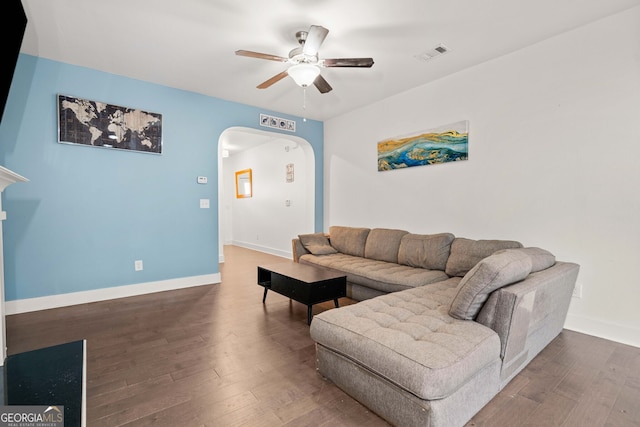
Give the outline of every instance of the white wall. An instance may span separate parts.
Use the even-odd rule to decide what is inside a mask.
[[[539,246],[552,251],[559,260],[578,262],[582,267],[578,280],[583,286],[583,298],[573,298],[566,327],[640,347],[640,200],[638,187],[640,173],[640,8],[634,8],[378,103],[325,122],[325,229],[332,225],[400,228],[419,233],[453,232],[457,236],[476,239],[491,238],[519,239],[525,246]],[[382,172],[377,171],[377,141],[458,121],[470,120],[469,161]]]
[[[225,238],[232,244],[258,250],[276,255],[291,258],[291,239],[299,234],[314,232],[314,160],[312,150],[307,142],[283,138],[275,138],[266,143],[231,156],[223,161],[225,225]],[[239,199],[235,197],[235,171],[252,168],[253,186],[253,197]],[[289,162],[294,164],[294,182],[286,183],[286,166]],[[286,205],[288,199],[290,204]]]

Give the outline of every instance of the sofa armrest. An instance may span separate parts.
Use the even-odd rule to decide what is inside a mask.
[[[503,360],[501,379],[504,385],[514,376],[553,339],[562,331],[579,271],[577,263],[557,262],[552,267],[529,275],[525,280],[493,292],[478,315],[476,321],[496,331],[501,339],[501,356]]]
[[[294,262],[299,262],[299,259],[302,255],[311,253],[302,245],[302,244],[299,238],[296,238],[292,239],[292,257]]]

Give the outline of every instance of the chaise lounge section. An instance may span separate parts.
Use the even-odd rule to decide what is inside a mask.
[[[400,230],[331,227],[329,237],[318,233],[293,239],[294,250],[298,244],[307,252],[296,255],[296,261],[345,271],[352,295],[365,296],[356,304],[326,311],[315,316],[310,329],[311,336],[316,342],[318,371],[325,377],[392,424],[402,426],[462,426],[484,406],[553,339],[562,331],[579,268],[578,264],[556,261],[551,252],[538,248],[524,248],[518,241],[477,241],[455,237],[449,233],[433,235],[416,235]],[[390,256],[395,248],[396,257]]]

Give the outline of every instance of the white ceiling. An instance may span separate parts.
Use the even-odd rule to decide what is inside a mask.
[[[609,15],[640,5],[640,0],[278,0],[22,0],[29,20],[21,52],[280,112],[320,120],[327,119],[508,53]],[[320,58],[373,57],[375,63],[371,69],[327,68],[321,72],[334,90],[322,95],[313,86],[307,90],[307,108],[303,110],[303,91],[288,77],[267,89],[259,90],[255,86],[287,68],[285,63],[237,56],[233,52],[242,49],[283,56],[298,45],[295,36],[296,31],[308,29],[311,24],[324,26],[330,31],[319,51]],[[427,62],[415,58],[440,44],[447,46],[452,51]]]

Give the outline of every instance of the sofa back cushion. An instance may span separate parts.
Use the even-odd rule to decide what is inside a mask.
[[[451,245],[455,237],[452,233],[442,233],[438,234],[427,235],[415,234],[407,234],[402,237],[398,253],[398,263],[405,265],[427,269],[444,271],[450,254]]]
[[[398,263],[398,252],[402,237],[408,233],[407,231],[395,229],[374,228],[369,233],[366,241],[364,254],[365,258],[372,259],[394,263]]]
[[[330,239],[331,245],[339,252],[344,254],[363,257],[365,252],[365,243],[370,230],[369,228],[362,228],[339,226],[331,226],[329,230],[330,234]]]
[[[451,246],[451,252],[446,264],[445,273],[451,277],[457,276],[462,277],[468,272],[481,260],[502,249],[522,248],[523,246],[520,242],[504,240],[474,240],[463,238],[455,238]]]
[[[453,317],[463,320],[474,320],[480,311],[484,303],[492,292],[504,286],[515,283],[524,279],[530,274],[532,267],[532,259],[528,254],[522,251],[509,250],[499,252],[481,260],[463,277],[458,286],[458,291],[451,304],[449,314]]]
[[[544,270],[554,265],[556,260],[555,256],[550,252],[540,248],[534,247],[525,247],[527,248],[508,249],[496,252],[499,253],[505,251],[517,251],[525,253],[530,257],[532,262],[531,274],[539,271]]]

